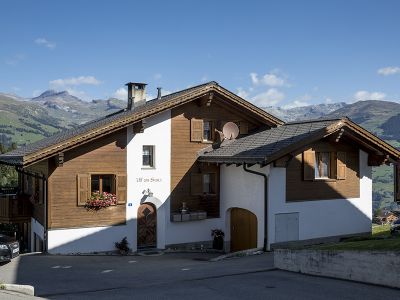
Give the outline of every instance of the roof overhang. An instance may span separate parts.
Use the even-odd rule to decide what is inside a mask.
[[[381,163],[394,163],[400,161],[400,151],[383,140],[363,128],[350,120],[349,118],[343,118],[337,122],[309,135],[305,138],[286,147],[280,149],[269,156],[250,157],[242,156],[240,154],[232,156],[203,156],[199,156],[198,161],[202,162],[228,164],[257,164],[264,166],[274,162],[288,155],[293,156],[309,147],[309,145],[319,140],[332,136],[336,133],[341,136],[346,136],[353,140],[369,152],[381,157],[382,157]]]

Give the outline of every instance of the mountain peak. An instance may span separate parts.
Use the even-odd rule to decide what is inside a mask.
[[[35,100],[37,100],[49,97],[66,96],[72,96],[67,92],[69,91],[58,91],[51,89],[44,91],[43,93],[38,96],[33,98]]]

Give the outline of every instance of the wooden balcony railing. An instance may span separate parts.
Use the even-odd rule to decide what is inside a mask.
[[[6,222],[6,223],[15,221],[30,220],[32,213],[32,205],[29,200],[29,196],[27,195],[10,194],[0,194],[0,222]]]

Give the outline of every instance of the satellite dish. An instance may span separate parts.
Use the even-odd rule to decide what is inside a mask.
[[[227,122],[223,127],[222,131],[224,135],[225,139],[230,139],[228,140],[235,139],[239,134],[239,129],[237,125],[235,123],[231,122]]]

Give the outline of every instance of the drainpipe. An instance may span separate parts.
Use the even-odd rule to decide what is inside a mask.
[[[246,167],[246,163],[243,163],[243,169],[244,171],[255,175],[262,176],[264,179],[264,240],[263,251],[267,251],[268,249],[268,177],[266,174],[249,169]]]

